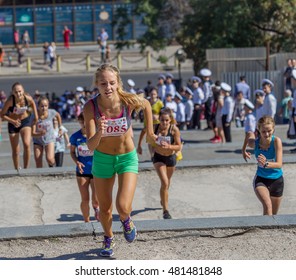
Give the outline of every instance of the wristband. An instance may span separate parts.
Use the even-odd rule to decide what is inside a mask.
[[[266,160],[266,162],[263,167],[266,168],[267,168],[269,164]]]

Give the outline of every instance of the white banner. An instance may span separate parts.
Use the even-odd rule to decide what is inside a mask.
[[[0,261],[0,279],[11,280],[17,279],[44,280],[48,279],[52,280],[97,279],[119,280],[146,279],[205,279],[234,280],[267,279],[271,280],[286,279],[290,279],[295,270],[296,261],[276,261],[252,260],[248,261],[198,260],[144,260],[138,261],[122,260],[103,260],[74,260],[60,261],[56,260]]]

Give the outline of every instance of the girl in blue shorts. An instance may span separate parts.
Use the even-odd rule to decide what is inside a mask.
[[[90,197],[89,186],[91,189],[92,204],[94,211],[96,220],[99,220],[99,205],[96,193],[94,188],[93,177],[92,172],[91,174],[93,155],[93,151],[89,150],[86,143],[87,142],[83,112],[78,117],[78,121],[80,125],[81,129],[72,134],[70,138],[71,147],[70,148],[70,154],[72,158],[76,165],[76,177],[81,197],[81,202],[80,206],[83,217],[85,222],[90,222],[90,206],[89,208]]]

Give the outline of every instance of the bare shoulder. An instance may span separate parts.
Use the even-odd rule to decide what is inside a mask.
[[[276,146],[277,145],[282,145],[282,141],[279,137],[275,136],[274,141]]]

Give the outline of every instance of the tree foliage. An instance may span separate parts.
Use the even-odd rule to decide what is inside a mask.
[[[296,40],[296,0],[180,0],[130,0],[129,2],[134,4],[135,8],[133,12],[136,14],[144,14],[143,22],[147,27],[147,31],[138,41],[141,45],[142,50],[149,46],[156,50],[162,49],[166,46],[175,41],[182,45],[187,54],[188,58],[192,58],[194,62],[194,69],[196,70],[205,65],[205,50],[214,48],[250,47],[263,46],[268,42],[270,43],[271,52],[288,51],[294,51],[296,48],[295,44]]]

